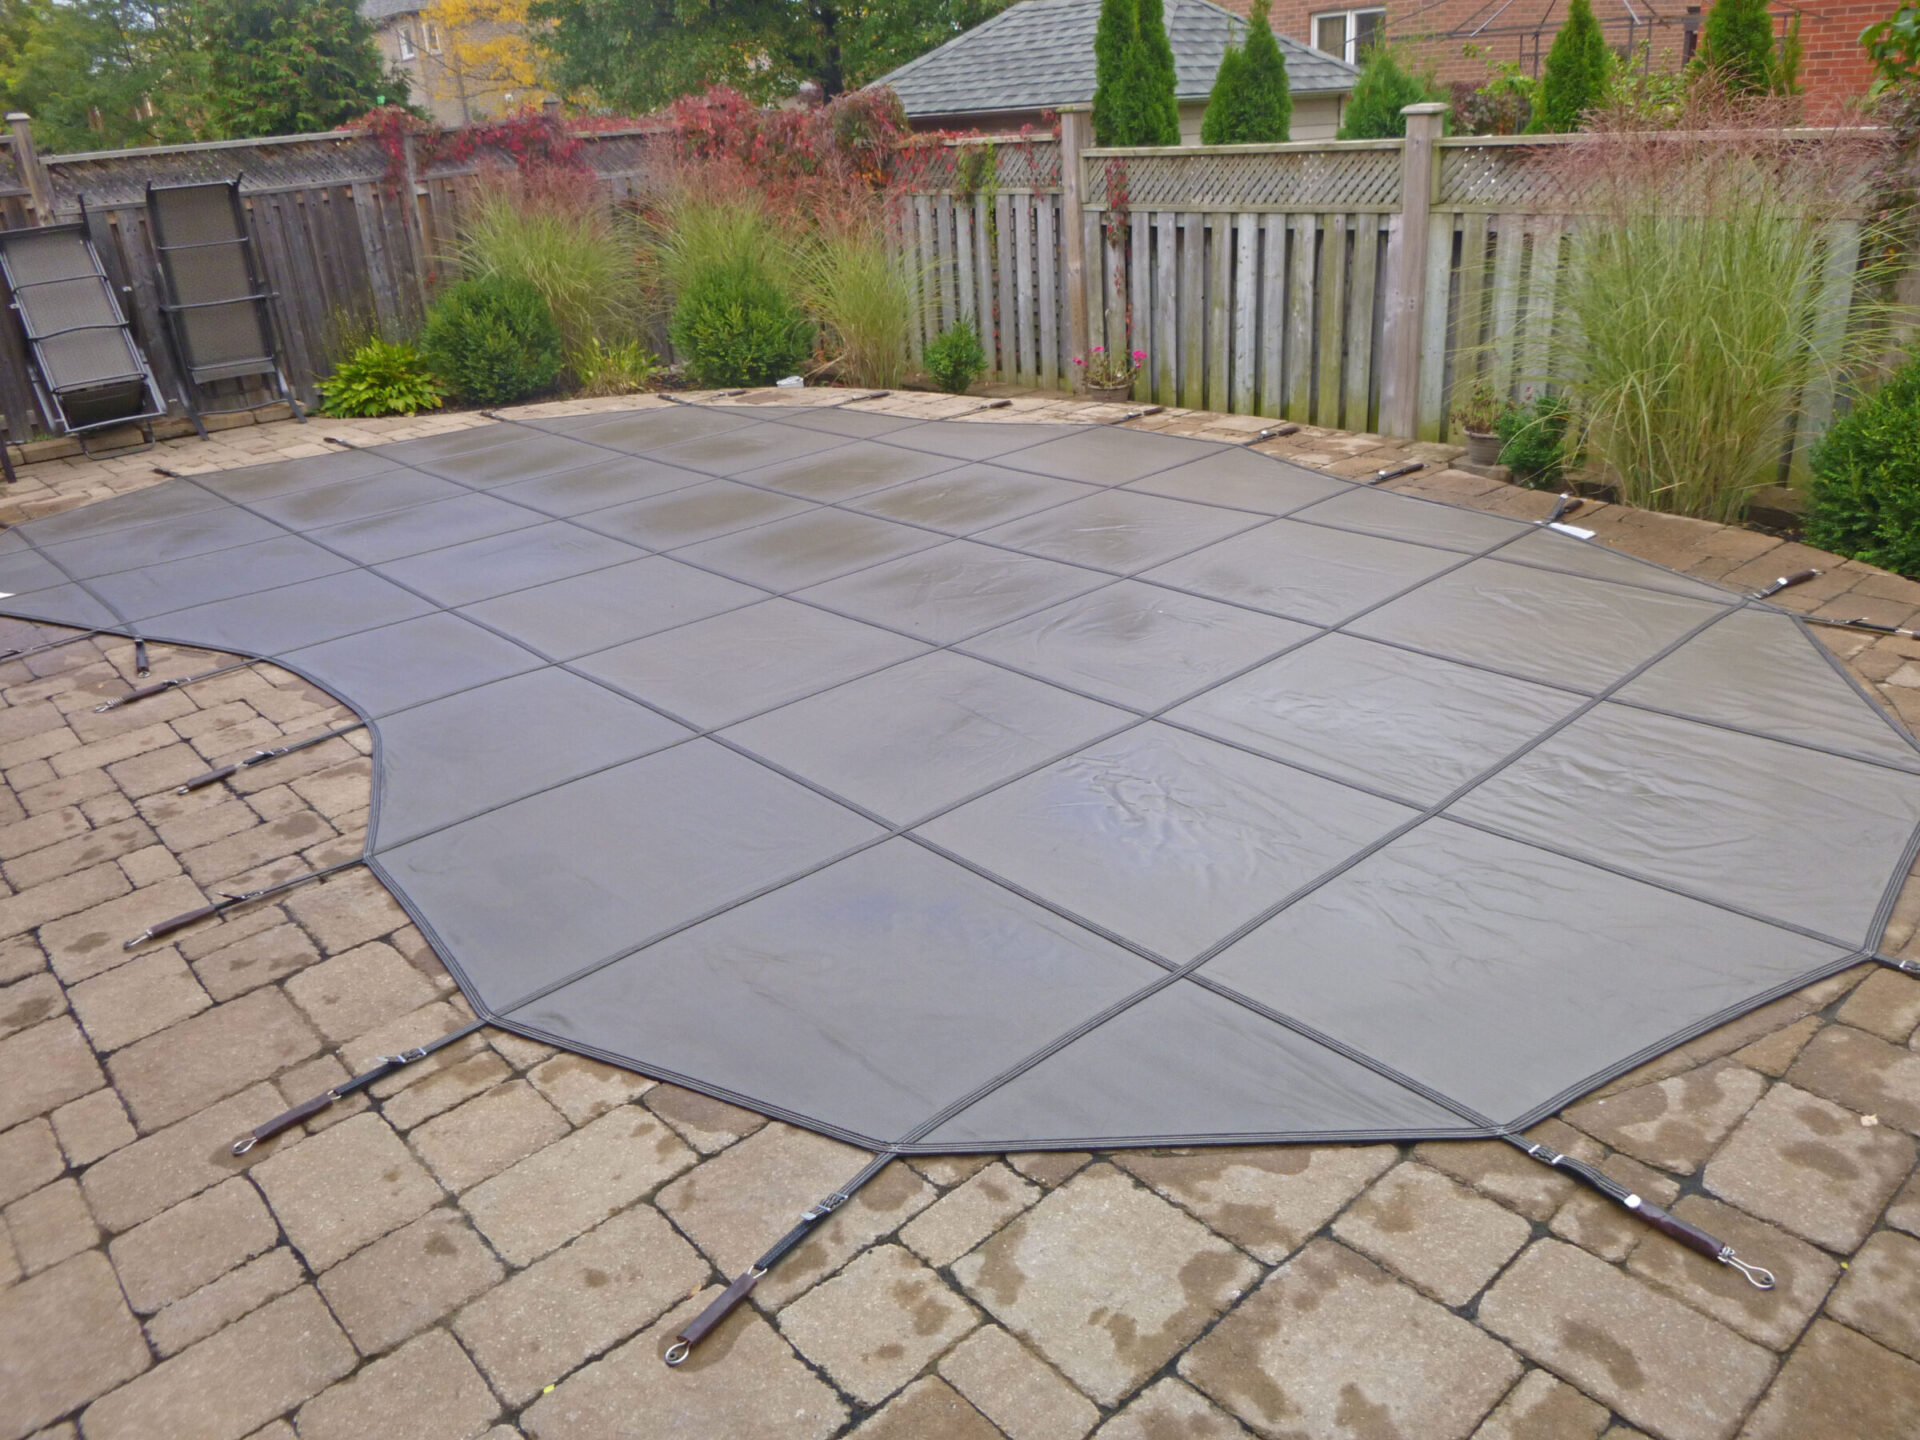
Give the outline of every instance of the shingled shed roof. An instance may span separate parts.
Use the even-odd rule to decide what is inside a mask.
[[[876,83],[892,87],[911,116],[1029,110],[1091,101],[1095,86],[1094,38],[1101,0],[1023,0],[993,18],[891,72]],[[1244,36],[1245,21],[1207,0],[1167,0],[1164,13],[1176,64],[1176,95],[1184,101],[1206,98],[1229,40]],[[1353,88],[1358,72],[1355,67],[1277,35],[1294,93],[1343,92]]]

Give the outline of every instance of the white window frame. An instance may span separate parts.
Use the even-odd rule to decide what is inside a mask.
[[[397,27],[399,58],[403,63],[413,61],[416,57],[416,53],[411,24],[403,23]]]
[[[1379,29],[1384,32],[1386,21],[1386,8],[1382,6],[1368,6],[1344,11],[1318,12],[1309,16],[1309,45],[1320,53],[1333,53],[1321,50],[1318,44],[1321,21],[1326,19],[1345,18],[1345,34],[1343,52],[1335,57],[1355,65],[1360,64],[1357,47],[1359,29],[1358,20],[1361,15],[1377,15],[1381,17]]]
[[[428,54],[435,56],[443,52],[443,37],[439,24],[430,20],[422,20],[422,29],[423,47]]]

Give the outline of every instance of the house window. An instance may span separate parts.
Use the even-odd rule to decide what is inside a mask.
[[[401,24],[397,30],[399,49],[399,57],[403,62],[415,59],[416,53],[411,25]]]
[[[435,55],[442,53],[442,34],[439,26],[434,21],[423,21],[423,37],[424,47],[427,53]]]
[[[1358,65],[1366,51],[1384,33],[1385,13],[1383,8],[1324,13],[1314,16],[1311,21],[1314,49]]]

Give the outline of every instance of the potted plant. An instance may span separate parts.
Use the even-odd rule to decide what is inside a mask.
[[[1453,421],[1464,431],[1468,463],[1490,467],[1497,463],[1502,443],[1496,430],[1502,413],[1507,407],[1501,396],[1485,381],[1475,384],[1465,397],[1456,404],[1453,411]]]
[[[1075,356],[1071,362],[1082,369],[1089,396],[1096,400],[1113,403],[1123,402],[1130,398],[1134,380],[1145,357],[1144,350],[1136,350],[1124,355],[1110,355],[1104,346],[1095,346],[1088,356]]]

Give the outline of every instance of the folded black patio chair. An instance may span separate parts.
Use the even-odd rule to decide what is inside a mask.
[[[161,306],[182,384],[182,399],[204,439],[203,415],[254,409],[285,400],[299,420],[306,417],[282,370],[269,302],[275,297],[269,289],[252,240],[236,177],[233,181],[147,186],[146,209],[161,282]],[[251,380],[269,392],[264,399],[210,409],[200,404],[199,389],[223,380]]]
[[[30,381],[50,432],[80,439],[84,447],[90,431],[137,423],[152,442],[151,422],[167,413],[164,399],[89,236],[84,215],[74,223],[0,230],[0,274],[23,331],[30,359]]]

